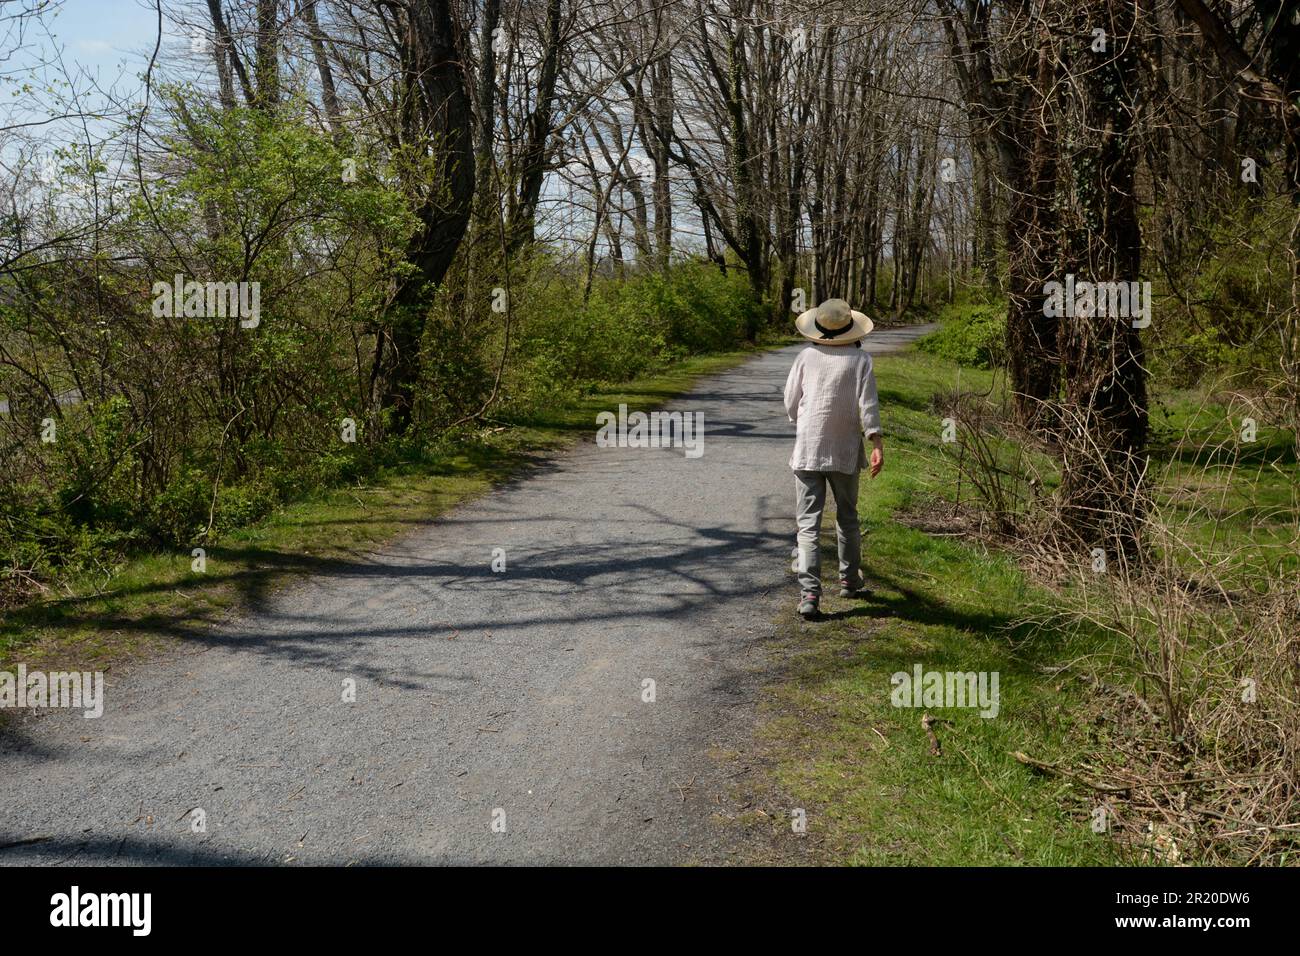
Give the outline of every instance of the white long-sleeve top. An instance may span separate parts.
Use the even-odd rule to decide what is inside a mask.
[[[788,376],[784,393],[785,406],[790,420],[796,424],[796,441],[789,465],[793,470],[854,473],[868,464],[863,437],[881,433],[876,383],[871,356],[862,348],[809,344],[798,355]]]

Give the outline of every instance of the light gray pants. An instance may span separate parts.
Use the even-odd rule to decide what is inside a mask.
[[[855,586],[859,584],[861,536],[857,507],[860,473],[795,471],[796,498],[797,547],[793,555],[802,593],[821,594],[822,588],[820,578],[819,536],[828,483],[834,496],[836,509],[836,526],[840,577]]]

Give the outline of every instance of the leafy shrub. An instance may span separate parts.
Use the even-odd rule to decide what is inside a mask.
[[[940,329],[918,340],[917,347],[926,352],[968,367],[988,369],[1002,363],[1006,330],[1006,305],[980,305],[966,304],[950,306],[943,314]]]
[[[762,313],[762,305],[755,301],[741,275],[724,276],[710,263],[681,263],[665,273],[647,273],[622,280],[598,280],[587,303],[583,304],[575,283],[553,281],[553,267],[541,267],[514,290],[517,324],[508,396],[511,409],[518,413],[571,399],[598,385],[625,381],[684,357],[735,348],[743,339],[746,322]]]
[[[177,470],[168,483],[154,498],[148,506],[146,524],[152,537],[160,543],[178,546],[191,542],[206,528],[213,490],[213,480],[204,470],[190,465]]]
[[[311,125],[252,109],[222,110],[175,87],[160,100],[172,113],[169,162],[174,174],[159,182],[150,202],[128,202],[104,229],[104,246],[115,254],[86,267],[56,257],[27,271],[21,295],[0,283],[0,344],[41,359],[18,371],[0,363],[0,391],[9,406],[0,421],[0,604],[75,571],[105,566],[140,548],[186,549],[258,520],[285,501],[360,478],[390,464],[416,462],[458,423],[483,408],[501,373],[498,417],[566,403],[603,384],[625,381],[685,356],[733,348],[761,310],[740,273],[725,277],[710,263],[681,263],[666,271],[597,278],[585,296],[582,278],[537,243],[511,253],[508,264],[469,246],[419,319],[420,374],[411,429],[394,436],[389,411],[376,408],[374,364],[394,351],[378,334],[412,316],[393,305],[392,290],[411,276],[405,253],[418,223],[401,182],[382,153],[358,164],[358,177],[346,183],[339,174],[347,148]],[[154,286],[181,274],[193,282],[256,282],[259,290],[259,323],[245,327],[231,315],[183,315],[159,309]],[[494,288],[510,286],[509,341],[503,314],[476,308]],[[50,445],[39,440],[41,423],[64,394],[72,398],[57,409],[58,439]],[[357,444],[339,440],[344,417],[357,423]]]

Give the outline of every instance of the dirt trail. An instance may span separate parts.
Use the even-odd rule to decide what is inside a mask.
[[[301,580],[219,629],[186,638],[185,649],[109,678],[105,716],[95,721],[62,712],[13,719],[0,742],[0,845],[45,838],[0,850],[0,863],[552,863],[665,863],[726,860],[735,835],[715,820],[729,767],[713,754],[746,744],[764,671],[762,643],[780,606],[795,596],[788,573],[793,495],[787,462],[792,434],[779,398],[795,349],[785,349],[703,382],[666,410],[704,413],[703,455],[692,459],[679,449],[598,448],[590,439],[542,469],[332,572]],[[929,327],[878,331],[869,340],[873,352],[897,349]],[[504,549],[505,573],[491,570],[495,548]],[[193,832],[194,808],[204,811],[205,832]],[[355,682],[356,702],[341,699],[348,680]]]

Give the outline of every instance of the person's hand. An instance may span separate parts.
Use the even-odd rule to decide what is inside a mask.
[[[875,445],[872,450],[870,456],[870,469],[869,473],[870,477],[874,479],[880,472],[883,466],[883,451],[881,445]]]

